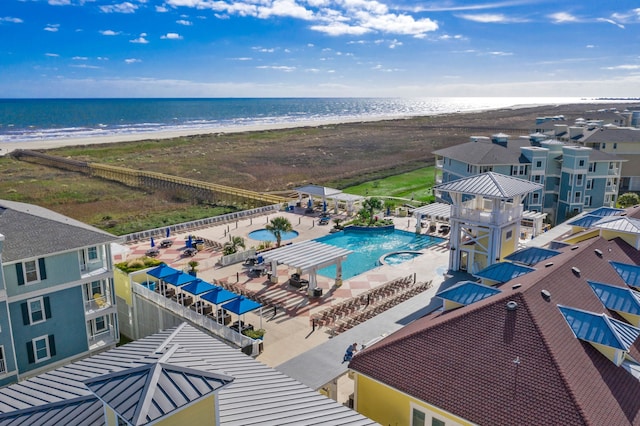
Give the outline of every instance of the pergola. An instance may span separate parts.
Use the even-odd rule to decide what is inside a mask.
[[[314,198],[321,199],[324,206],[327,202],[327,200],[333,200],[333,205],[334,213],[337,213],[338,209],[338,203],[343,201],[346,205],[347,214],[350,215],[353,213],[355,203],[364,199],[366,197],[344,193],[337,189],[316,185],[308,185],[300,187],[294,189],[298,194],[298,199],[301,206],[303,197],[307,196],[312,203]]]
[[[310,296],[317,285],[317,271],[322,268],[336,264],[336,285],[341,285],[342,281],[342,263],[352,251],[350,250],[326,244],[311,240],[289,245],[262,253],[265,262],[271,262],[272,279],[277,283],[277,264],[284,264],[298,270],[300,274],[309,274],[309,285],[308,289]]]
[[[417,219],[416,228],[416,232],[420,232],[421,226],[421,221],[422,217],[426,217],[429,221],[431,225],[435,225],[435,221],[449,222],[451,211],[451,205],[444,203],[434,203],[414,209],[412,214]]]
[[[523,212],[523,216],[521,220],[521,225],[528,228],[532,228],[532,238],[542,233],[544,226],[544,219],[547,215],[547,213],[544,213],[527,210]]]

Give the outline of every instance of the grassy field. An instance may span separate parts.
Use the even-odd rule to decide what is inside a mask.
[[[415,200],[424,203],[433,201],[432,189],[434,182],[434,174],[435,168],[431,166],[409,172],[374,180],[358,185],[344,188],[344,192],[357,195],[368,196],[389,197],[402,198],[408,200]]]

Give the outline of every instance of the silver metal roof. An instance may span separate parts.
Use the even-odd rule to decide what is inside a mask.
[[[324,198],[333,196],[337,194],[341,193],[341,191],[337,189],[322,186],[314,185],[307,185],[301,187],[295,188],[295,192],[296,191],[303,194],[307,194],[312,196]]]
[[[221,425],[238,426],[263,425],[372,425],[377,423],[324,396],[295,380],[265,365],[191,326],[184,324],[174,329],[168,330],[67,365],[63,367],[0,389],[0,414],[0,425],[47,424],[39,421],[43,413],[49,413],[54,405],[60,403],[54,424],[104,425],[104,415],[93,418],[95,406],[90,404],[83,410],[78,410],[78,397],[94,398],[100,406],[100,414],[103,406],[83,382],[88,379],[149,364],[149,358],[160,357],[157,353],[172,345],[178,345],[177,349],[167,357],[166,362],[170,364],[233,377],[234,381],[220,390],[218,396]]]
[[[298,268],[304,273],[311,270],[321,268],[332,264],[352,253],[351,250],[346,249],[310,240],[285,246],[266,252],[262,254],[266,262],[271,262],[275,261],[280,264],[285,264],[294,268]]]
[[[542,185],[525,180],[492,172],[488,172],[437,185],[433,188],[442,191],[474,195],[478,195],[490,198],[509,199],[519,195],[523,195],[543,188]]]
[[[604,218],[592,225],[596,228],[616,231],[639,234],[640,232],[640,220],[627,217],[614,216],[610,216]]]

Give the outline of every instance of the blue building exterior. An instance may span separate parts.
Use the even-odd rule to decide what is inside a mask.
[[[536,134],[514,139],[504,134],[497,134],[490,137],[472,136],[470,142],[435,151],[437,168],[436,182],[446,183],[458,179],[486,172],[493,172],[528,180],[543,185],[543,189],[535,191],[528,195],[524,201],[524,205],[527,210],[545,213],[552,224],[559,223],[585,210],[589,210],[604,206],[614,207],[618,196],[622,159],[612,154],[573,144],[549,139],[545,135]]]
[[[110,243],[117,241],[117,237],[49,210],[26,204],[0,200],[0,325],[0,385],[5,385],[59,366],[72,360],[115,346],[119,338],[114,290]]]

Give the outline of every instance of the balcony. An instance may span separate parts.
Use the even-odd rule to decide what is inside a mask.
[[[460,219],[468,220],[472,222],[497,225],[509,222],[515,220],[522,215],[523,211],[522,205],[518,205],[510,208],[505,208],[494,212],[489,210],[470,208],[472,207],[462,207],[454,206],[452,210],[452,217]]]
[[[442,175],[437,175],[439,176],[436,176],[435,180],[435,184],[441,184],[443,180],[442,177]]]
[[[85,314],[91,314],[108,308],[113,306],[107,291],[105,294],[96,293],[92,299],[84,301]]]
[[[94,351],[102,348],[106,348],[117,343],[119,339],[116,335],[115,328],[110,324],[107,329],[89,336],[88,342],[90,351]]]
[[[608,171],[608,175],[619,176],[620,172],[620,169],[616,167],[612,168],[609,168]]]
[[[444,164],[444,160],[442,159],[438,159],[440,160],[436,160],[435,164],[436,168],[441,169],[442,169]]]

